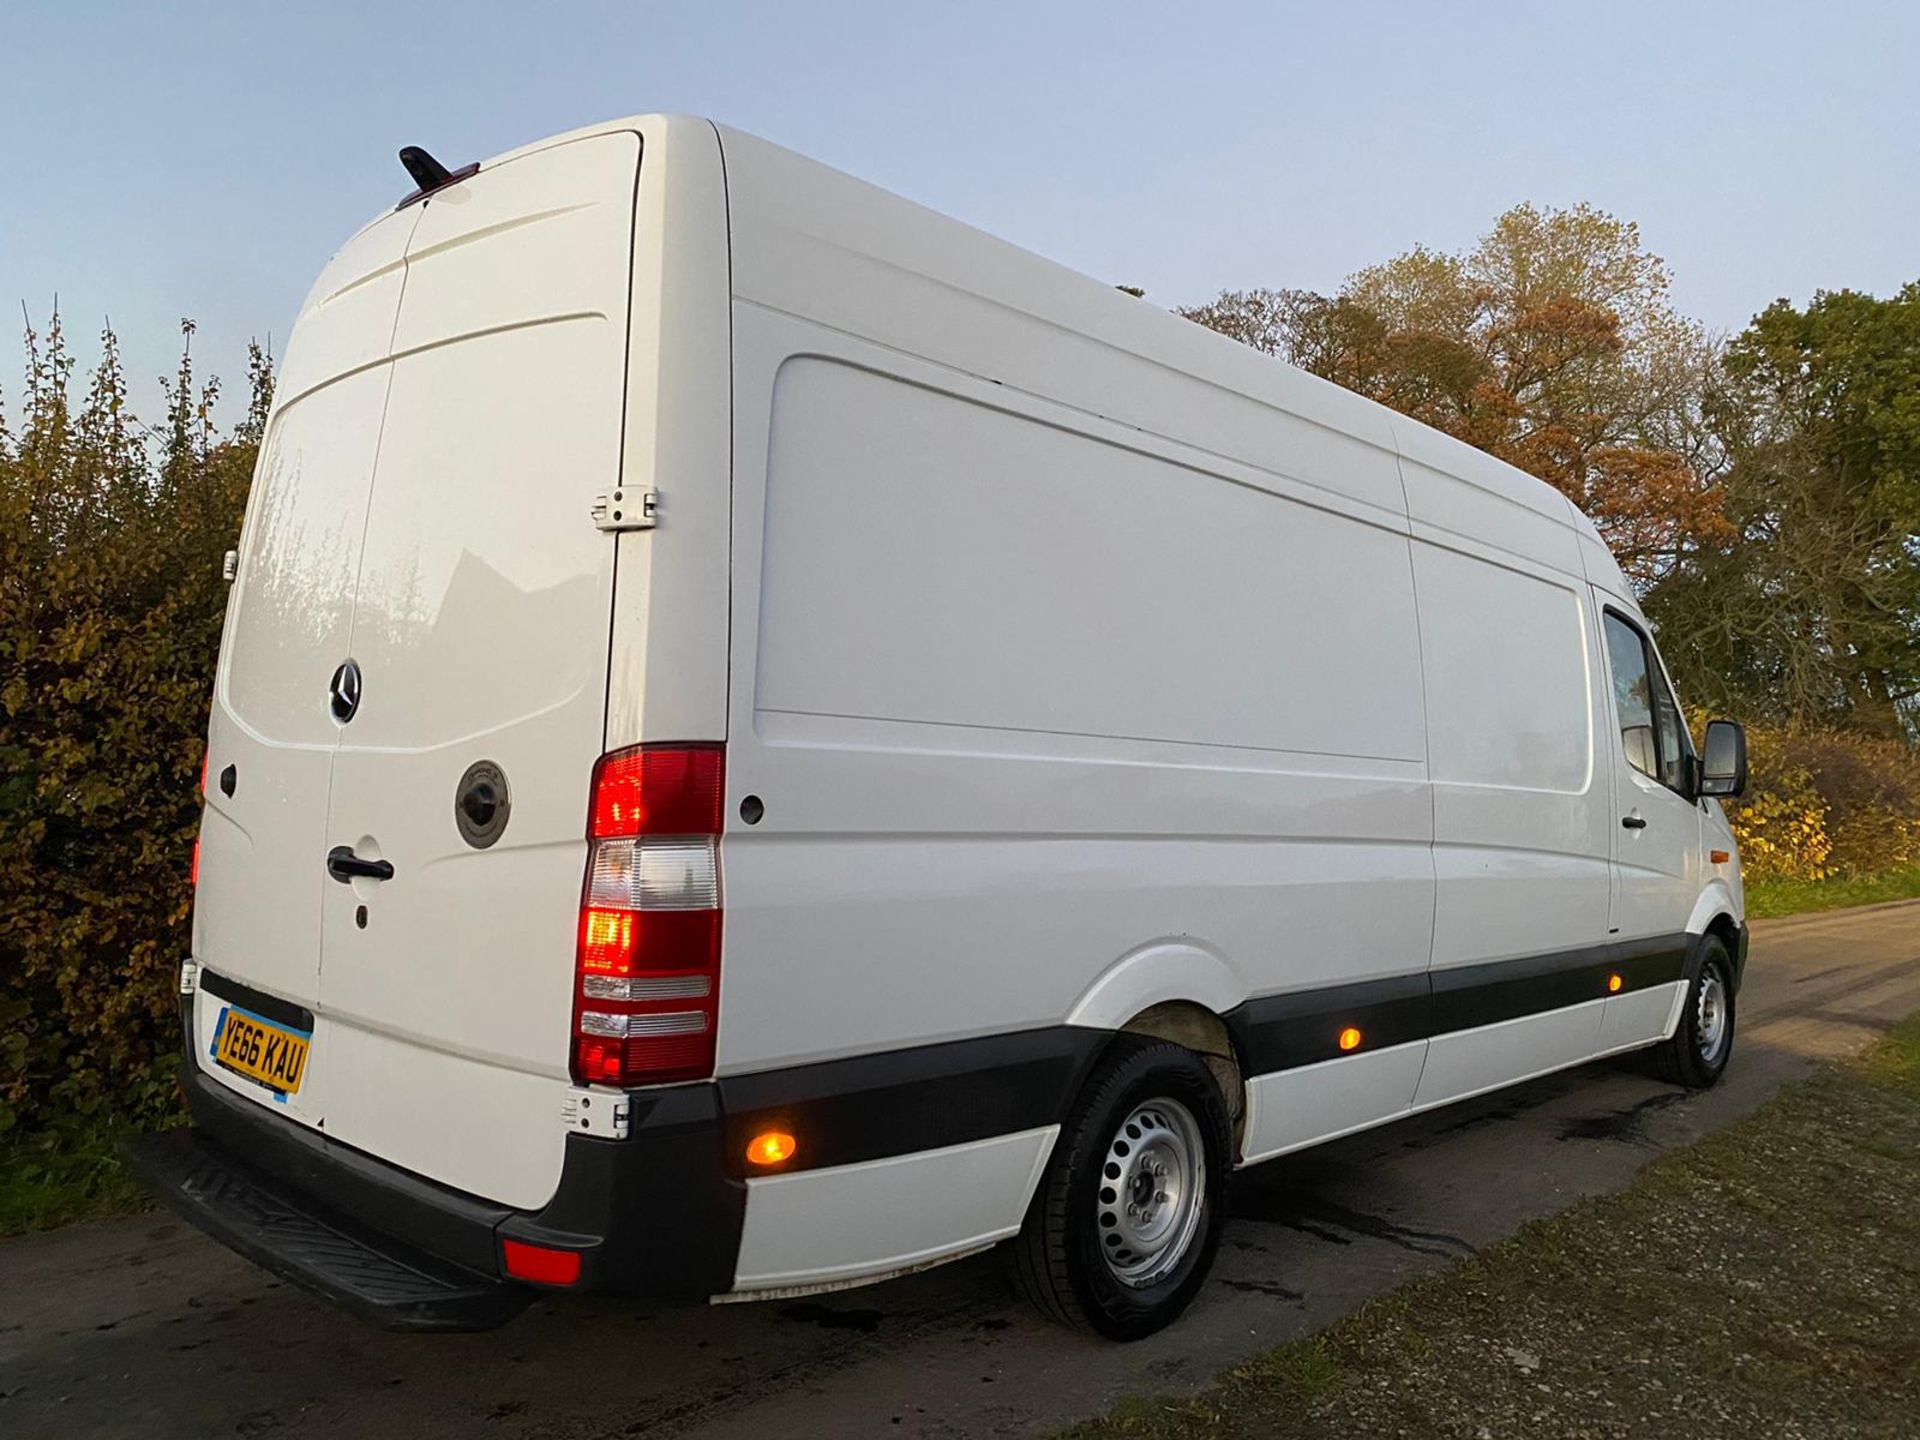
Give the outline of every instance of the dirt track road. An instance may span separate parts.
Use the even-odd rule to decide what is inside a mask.
[[[1233,1218],[1211,1285],[1180,1325],[1138,1346],[1114,1347],[1047,1327],[1012,1300],[991,1254],[891,1284],[800,1303],[669,1309],[608,1300],[544,1304],[488,1336],[403,1337],[366,1330],[158,1213],[0,1243],[0,1434],[10,1437],[335,1436],[580,1437],[989,1436],[1042,1434],[1129,1395],[1197,1386],[1240,1356],[1320,1327],[1369,1298],[1587,1195],[1619,1189],[1649,1157],[1743,1116],[1818,1059],[1850,1052],[1920,1004],[1920,902],[1756,924],[1734,1065],[1722,1087],[1701,1096],[1675,1092],[1618,1063],[1600,1063],[1256,1168],[1236,1177]]]

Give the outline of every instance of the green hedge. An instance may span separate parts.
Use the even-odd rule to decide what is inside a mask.
[[[104,357],[77,404],[68,399],[73,366],[56,318],[44,337],[29,331],[27,383],[16,427],[0,429],[0,875],[0,1124],[99,1113],[150,1120],[174,1107],[175,975],[188,948],[189,878],[207,708],[225,598],[220,557],[235,541],[270,391],[269,361],[255,350],[246,419],[233,435],[216,432],[210,415],[218,386],[195,381],[189,348],[166,391],[166,419],[150,429],[133,418],[112,334],[104,336]]]

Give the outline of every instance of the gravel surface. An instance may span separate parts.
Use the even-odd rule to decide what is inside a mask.
[[[1821,1071],[1734,1127],[1654,1162],[1627,1192],[1581,1204],[1455,1266],[1379,1299],[1335,1326],[1234,1368],[1197,1399],[1125,1401],[1104,1419],[1069,1431],[1072,1437],[1396,1436],[1501,1440],[1505,1437],[1684,1437],[1688,1440],[1920,1436],[1920,1016],[1912,1017],[1861,1059]]]

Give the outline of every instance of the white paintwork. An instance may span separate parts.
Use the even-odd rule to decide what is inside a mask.
[[[644,741],[725,740],[729,811],[759,795],[764,821],[726,831],[719,1065],[723,1075],[1063,1022],[1112,1029],[1169,1000],[1224,1013],[1252,997],[1488,963],[1740,919],[1744,896],[1720,806],[1691,806],[1624,765],[1600,623],[1606,605],[1641,617],[1593,525],[1556,491],[1483,453],[1100,284],[745,134],[657,115],[577,131],[486,162],[478,176],[361,230],[317,281],[291,337],[247,520],[210,731],[214,768],[238,764],[240,791],[209,797],[193,937],[199,961],[318,1011],[307,1087],[285,1113],[436,1180],[523,1208],[540,1204],[557,1178],[588,776],[600,752]],[[758,1290],[848,1282],[958,1253],[1017,1227],[1052,1130],[859,1166],[753,1180],[740,1284]],[[1671,1033],[1684,987],[1667,986],[1249,1080],[1243,1154],[1257,1159]],[[482,757],[507,768],[514,818],[494,849],[468,850],[451,824],[455,780]],[[589,498],[615,484],[659,492],[659,527],[608,537],[587,520]],[[362,714],[344,731],[326,716],[326,679],[348,653],[368,672]],[[334,885],[320,867],[330,844],[394,860],[396,880]],[[1626,833],[1618,819],[1633,804],[1662,823]]]
[[[1242,1164],[1252,1164],[1386,1122],[1410,1111],[1430,1043],[1423,1040],[1251,1078],[1246,1086],[1248,1107],[1242,1145]]]
[[[1678,981],[1607,997],[1597,1045],[1598,1051],[1604,1054],[1651,1043],[1672,1034],[1688,987],[1685,981]]]
[[[1597,1053],[1600,1024],[1607,1001],[1598,999],[1568,1007],[1435,1037],[1431,1041],[1413,1105],[1422,1109],[1466,1098],[1587,1059]]]
[[[1117,1029],[1154,1006],[1177,1001],[1195,1004],[1220,1015],[1246,999],[1245,982],[1224,958],[1187,940],[1155,941],[1129,954],[1097,977],[1064,1017],[1067,1024],[1099,1029]]]
[[[1688,933],[1696,934],[1704,932],[1713,919],[1722,915],[1739,915],[1744,913],[1743,889],[1732,834],[1717,801],[1711,801],[1702,818],[1702,850],[1721,850],[1733,858],[1717,866],[1708,866],[1714,873],[1702,888],[1684,928]]]
[[[730,482],[732,475],[727,197],[717,134],[706,121],[649,117],[629,123],[642,134],[644,154],[638,197],[621,476],[628,485],[658,491],[661,525],[672,533],[669,544],[650,533],[628,532],[619,538],[605,746],[609,751],[651,739],[722,740],[727,726]]]
[[[1689,923],[1709,878],[1702,842],[1702,808],[1629,764],[1615,724],[1602,747],[1612,774],[1614,879],[1610,931],[1621,940],[1673,933],[1677,923]],[[1644,636],[1651,633],[1639,610],[1620,595],[1596,588],[1596,636],[1603,665],[1607,660],[1603,613],[1608,607],[1624,615]],[[1628,829],[1622,822],[1628,815],[1646,821],[1644,828]]]
[[[250,518],[212,752],[239,765],[241,784],[203,858],[202,957],[211,967],[311,1005],[319,1015],[306,1086],[293,1112],[344,1142],[461,1189],[527,1208],[549,1197],[559,1176],[571,1006],[570,938],[577,921],[589,768],[604,744],[613,544],[582,519],[594,478],[618,474],[639,136],[615,131],[506,161],[356,236],[297,323]],[[514,799],[509,827],[492,849],[470,849],[451,823],[457,781],[483,757],[505,769]],[[340,844],[395,864],[396,880],[334,884],[321,868],[328,848]],[[336,726],[324,706],[327,678],[350,655],[365,674],[365,697],[350,727]],[[248,752],[269,741],[302,746],[293,761]],[[234,885],[253,891],[246,902],[221,903]]]
[[[827,1285],[861,1276],[896,1272],[965,1253],[1017,1232],[1059,1128],[1051,1126],[970,1143],[844,1166],[750,1179],[735,1288],[741,1291]]]
[[[1601,939],[1606,925],[1609,884],[1608,778],[1594,762],[1594,737],[1606,729],[1597,657],[1587,644],[1585,584],[1511,553],[1455,538],[1449,548],[1423,542],[1414,546],[1430,745],[1437,886],[1433,967],[1443,968],[1579,948]]]
[[[755,716],[955,726],[1007,734],[1006,749],[1035,734],[1408,762],[1421,758],[1418,655],[1405,537],[1391,529],[1198,470],[1033,415],[805,356],[783,363],[771,406]],[[1343,625],[1274,624],[1274,617],[1337,616]],[[874,605],[875,598],[910,596],[913,605]]]

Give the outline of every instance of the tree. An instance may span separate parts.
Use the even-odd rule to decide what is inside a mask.
[[[1725,488],[1732,527],[1727,542],[1703,553],[1648,598],[1666,622],[1667,644],[1718,698],[1758,715],[1812,721],[1890,738],[1913,731],[1920,694],[1920,284],[1910,284],[1888,301],[1849,291],[1819,293],[1804,310],[1776,301],[1732,342],[1704,410],[1727,457]]]
[[[1523,204],[1506,213],[1474,248],[1455,256],[1421,247],[1352,275],[1335,297],[1294,290],[1230,291],[1183,314],[1466,440],[1552,483],[1588,513],[1635,581],[1648,585],[1669,572],[1692,550],[1727,534],[1716,477],[1718,461],[1696,403],[1714,351],[1703,331],[1672,308],[1665,264],[1644,249],[1635,226],[1587,206],[1552,211]]]

